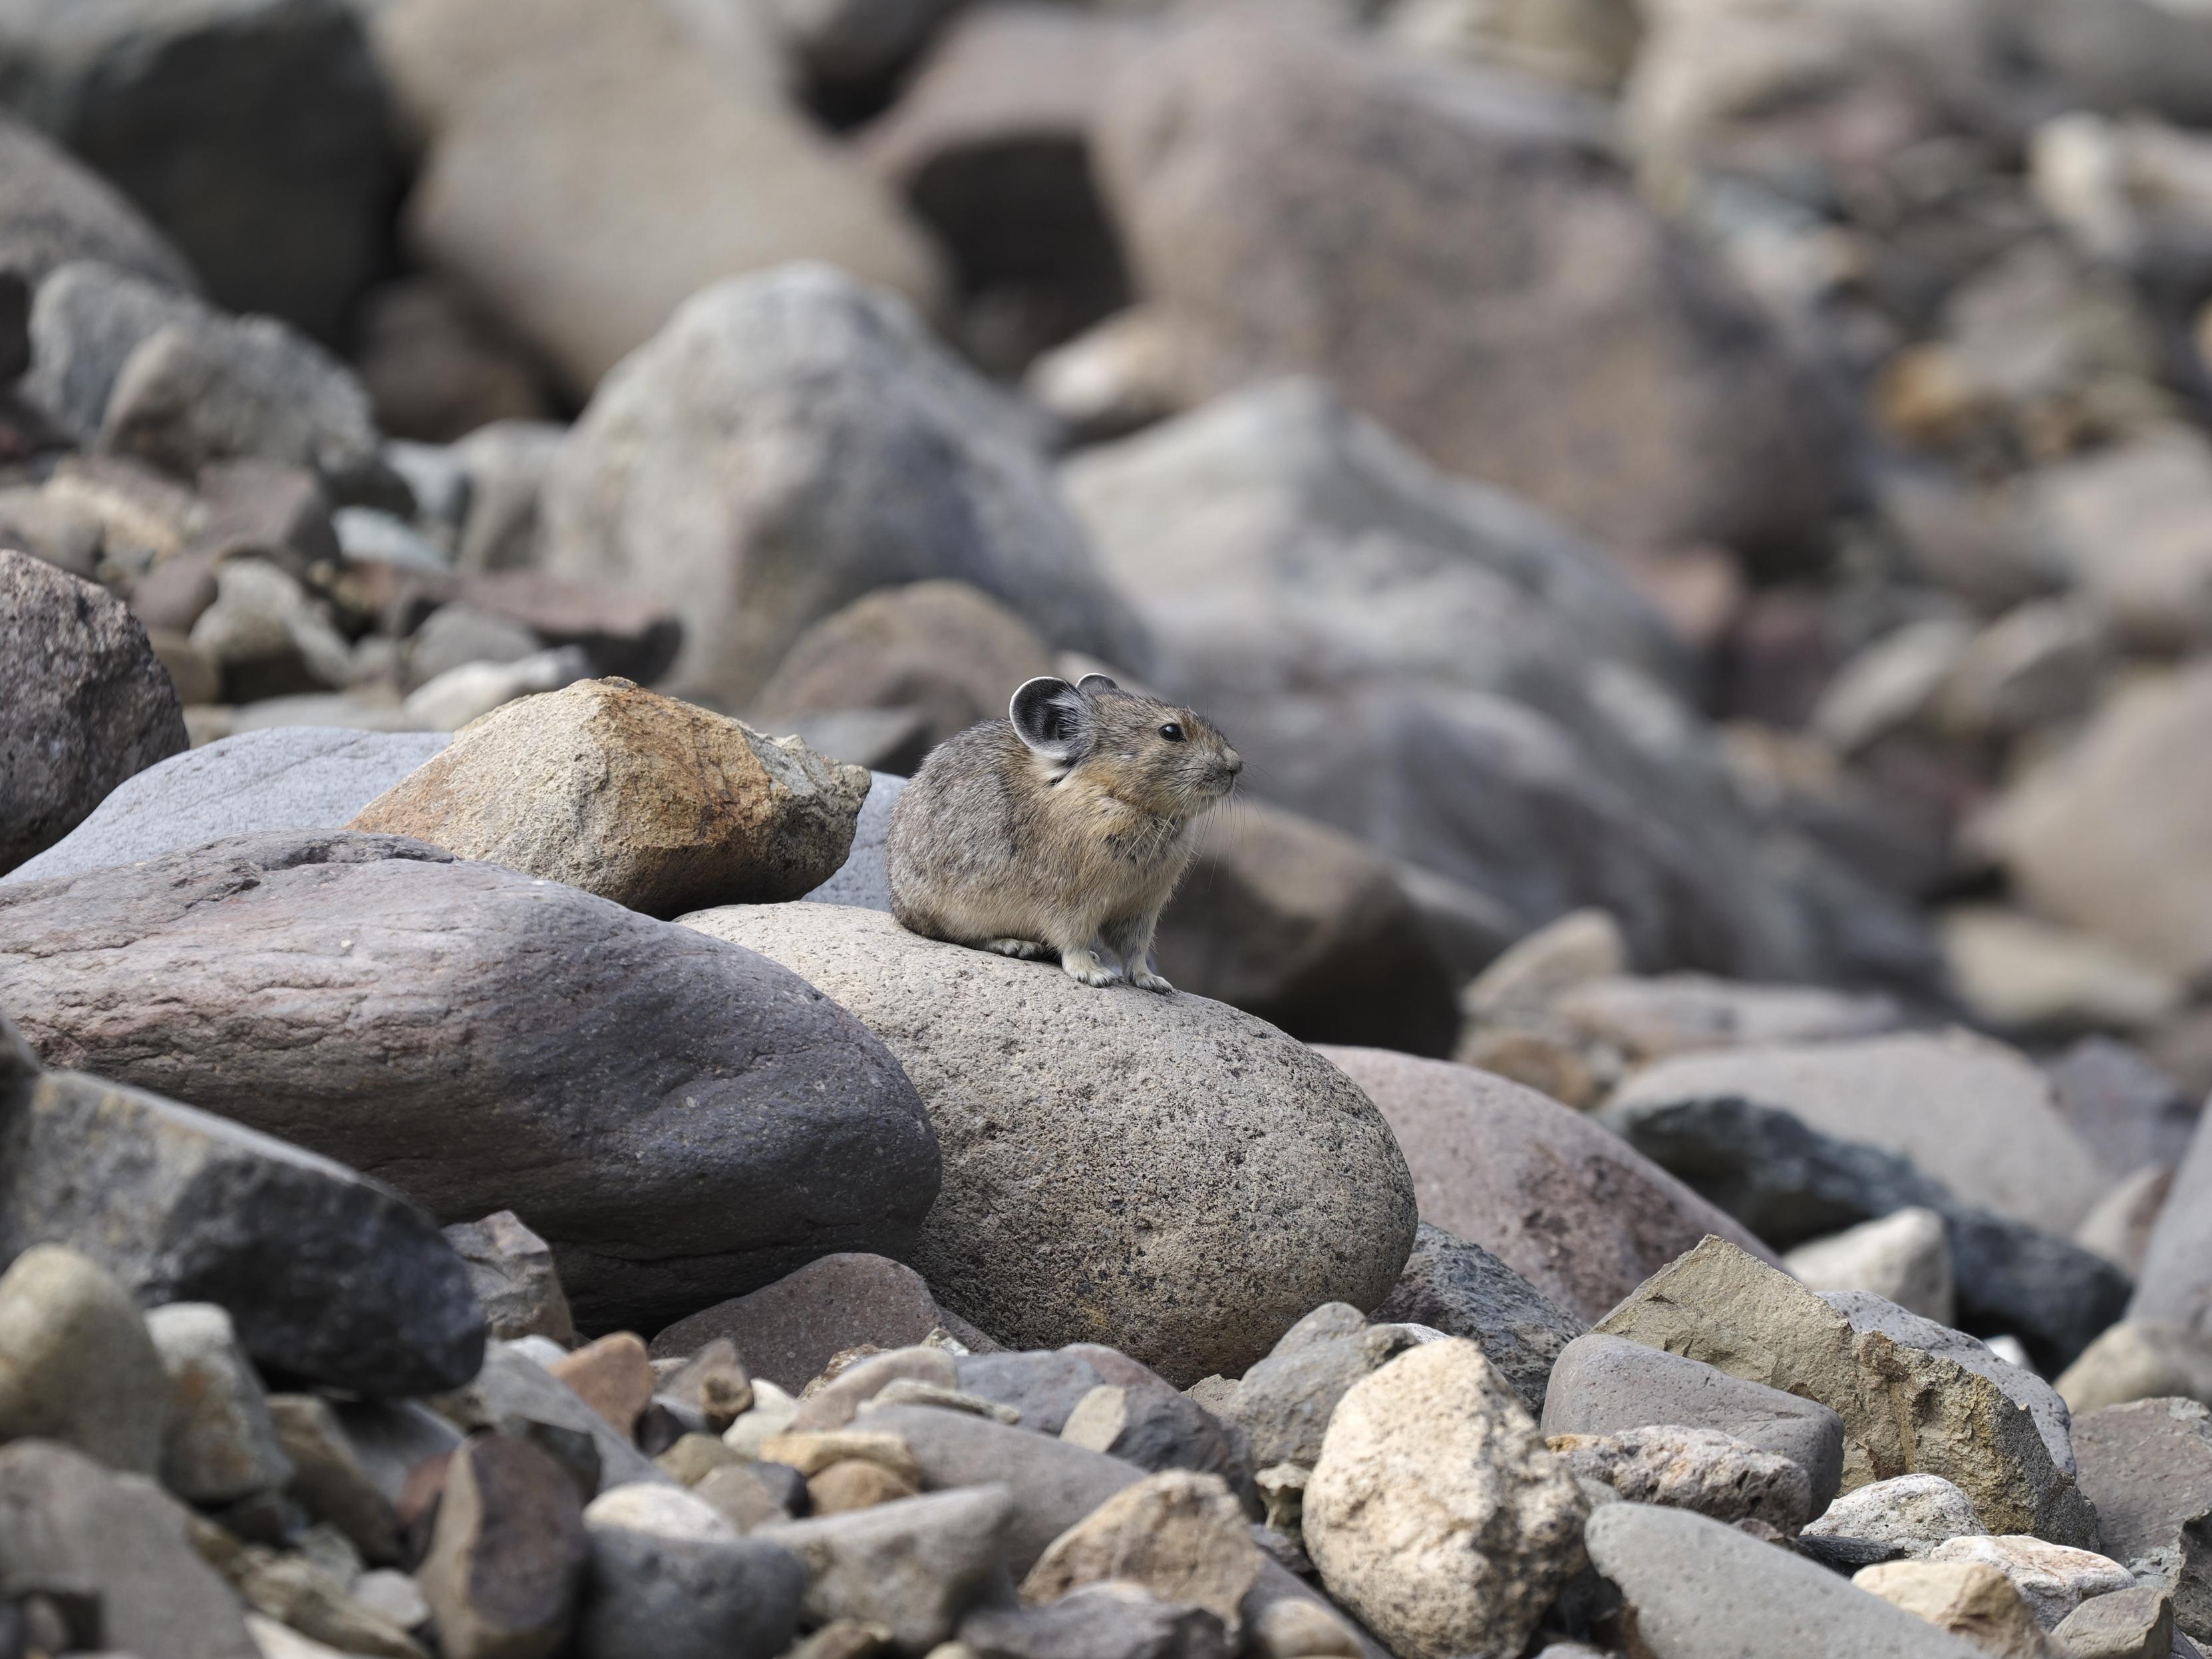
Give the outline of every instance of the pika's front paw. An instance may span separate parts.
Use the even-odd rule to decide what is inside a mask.
[[[1137,966],[1127,974],[1130,982],[1139,988],[1162,994],[1172,994],[1175,988],[1170,981],[1147,968]]]
[[[1064,952],[1061,957],[1062,966],[1068,975],[1084,984],[1095,988],[1104,988],[1117,982],[1123,975],[1091,950],[1078,950]]]
[[[1013,958],[1030,960],[1042,958],[1052,954],[1049,947],[1041,942],[1010,937],[988,940],[981,946],[984,950]]]

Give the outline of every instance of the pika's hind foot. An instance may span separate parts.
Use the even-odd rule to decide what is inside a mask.
[[[997,954],[1018,959],[1031,960],[1044,958],[1053,954],[1049,946],[1039,941],[1008,937],[985,941],[981,948]]]
[[[1123,977],[1120,972],[1089,948],[1062,951],[1060,959],[1064,969],[1070,976],[1088,986],[1099,988],[1111,986]]]
[[[1176,990],[1170,981],[1142,964],[1131,969],[1127,976],[1131,983],[1138,988],[1160,994],[1170,994]]]

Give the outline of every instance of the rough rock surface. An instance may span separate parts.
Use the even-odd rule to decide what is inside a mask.
[[[228,836],[277,830],[336,828],[452,741],[445,732],[371,732],[300,726],[244,732],[169,757],[119,782],[74,830],[0,880],[21,881],[70,876],[110,865],[131,863]]]
[[[1007,603],[1051,641],[1141,670],[1149,653],[1133,617],[1101,575],[1028,435],[990,388],[931,341],[907,308],[827,269],[801,267],[711,287],[686,301],[656,337],[609,377],[574,430],[545,501],[544,568],[568,579],[615,580],[680,607],[687,629],[674,679],[738,702],[750,696],[805,629],[873,588],[932,577],[961,579]]]
[[[1534,1091],[1471,1068],[1378,1050],[1330,1048],[1322,1050],[1368,1093],[1404,1148],[1424,1218],[1491,1252],[1566,1312],[1595,1321],[1659,1268],[1712,1233],[1764,1257],[1766,1250],[1750,1233],[1593,1123]]]
[[[1987,1534],[1969,1498],[1954,1484],[1935,1474],[1916,1474],[1871,1482],[1837,1498],[1804,1532],[1813,1537],[1833,1536],[1897,1545],[1911,1556],[1921,1556],[1952,1538]]]
[[[1554,1367],[1540,1421],[1545,1435],[1615,1434],[1655,1425],[1677,1425],[1713,1430],[1795,1462],[1808,1473],[1813,1505],[1830,1505],[1843,1476],[1844,1425],[1836,1413],[1822,1404],[1729,1373],[1691,1358],[1613,1336],[1592,1333],[1577,1339],[1563,1352]]]
[[[1350,1386],[1419,1342],[1419,1334],[1401,1326],[1370,1325],[1356,1309],[1340,1303],[1325,1304],[1300,1319],[1217,1405],[1218,1413],[1244,1433],[1256,1468],[1288,1462],[1311,1467],[1318,1461],[1331,1415]]]
[[[991,1592],[1014,1507],[1006,1486],[994,1485],[931,1493],[853,1512],[770,1525],[750,1535],[793,1552],[807,1567],[805,1611],[813,1623],[854,1617],[885,1626],[901,1651],[921,1654],[951,1636],[962,1614]]]
[[[137,619],[111,594],[25,552],[0,548],[0,704],[9,711],[0,728],[0,874],[61,841],[125,779],[185,749],[187,739],[175,689]]]
[[[775,743],[741,723],[619,680],[592,680],[507,704],[465,727],[450,746],[363,807],[347,827],[362,832],[404,836],[595,894],[660,918],[716,903],[767,902],[798,897],[825,880],[845,861],[869,777],[864,769],[825,760],[796,742]]]
[[[2095,1518],[2075,1486],[2073,1469],[2057,1467],[2042,1427],[1994,1382],[1942,1352],[1912,1345],[1920,1321],[1882,1304],[1888,1317],[1851,1318],[1783,1273],[1713,1238],[1655,1277],[1596,1326],[1596,1330],[1668,1349],[1826,1404],[1843,1418],[1846,1430],[1844,1488],[1909,1473],[1938,1473],[1966,1492],[1987,1524],[2005,1532],[2033,1532],[2067,1544],[2094,1541]],[[1971,1340],[1929,1325],[1948,1344]]]
[[[1563,1463],[1545,1449],[1533,1419],[1474,1343],[1452,1339],[1417,1346],[1352,1386],[1337,1407],[1304,1496],[1304,1538],[1327,1587],[1395,1651],[1412,1659],[1517,1653],[1559,1588],[1581,1563],[1585,1501]]]
[[[1424,1221],[1399,1282],[1371,1316],[1379,1323],[1413,1323],[1475,1341],[1532,1412],[1541,1413],[1547,1379],[1562,1350],[1587,1329],[1490,1252]]]
[[[1218,1477],[1179,1470],[1155,1474],[1125,1488],[1055,1540],[1021,1583],[1021,1597],[1031,1604],[1048,1603],[1084,1585],[1116,1580],[1135,1583],[1160,1600],[1201,1606],[1220,1620],[1232,1644],[1243,1634],[1241,1607],[1262,1572],[1264,1559],[1254,1543],[1243,1510]]]
[[[514,1206],[549,1239],[580,1322],[655,1326],[837,1247],[905,1248],[934,1193],[937,1152],[928,1121],[895,1061],[863,1027],[794,976],[758,957],[590,896],[396,838],[310,831],[243,837],[106,872],[0,889],[0,998],[50,1063],[85,1066],[234,1116],[389,1182],[446,1221]],[[624,1181],[607,1182],[608,1159],[622,1161]]]
[[[2026,1599],[2001,1571],[1978,1562],[1917,1560],[1877,1564],[1854,1573],[1851,1582],[1857,1587],[1929,1622],[1936,1628],[1965,1639],[1996,1659],[2060,1659]]]
[[[898,1058],[928,1109],[944,1152],[945,1183],[910,1258],[945,1304],[1011,1346],[1103,1340],[1182,1386],[1210,1373],[1240,1373],[1308,1308],[1329,1300],[1377,1304],[1401,1273],[1416,1227],[1412,1183],[1383,1119],[1335,1068],[1250,1017],[1183,994],[1165,999],[1083,987],[1053,965],[1019,962],[904,933],[888,915],[845,907],[803,904],[724,908],[684,921],[788,966],[860,1018]],[[1074,1187],[1057,1178],[1070,1167],[1085,1171]]]
[[[2002,1573],[2032,1609],[2035,1620],[2046,1629],[2055,1627],[2087,1597],[2133,1588],[2134,1580],[2126,1566],[2094,1551],[2058,1546],[2033,1536],[1967,1535],[1945,1541],[1929,1553],[1928,1560],[1940,1564],[1963,1563],[1987,1565]]]
[[[576,1339],[572,1315],[548,1245],[509,1211],[501,1211],[477,1222],[452,1224],[442,1230],[444,1237],[463,1261],[477,1299],[484,1310],[489,1335],[507,1341],[538,1334],[567,1346]]]
[[[2103,1552],[2129,1565],[2137,1578],[2172,1595],[2176,1627],[2196,1642],[2212,1641],[2212,1411],[2195,1401],[2151,1400],[2086,1413],[2075,1425],[2075,1443],[2083,1492],[2098,1509]]]
[[[2112,1179],[2058,1111],[2051,1082],[2014,1049],[1962,1031],[1682,1055],[1657,1063],[1626,1083],[1607,1110],[1624,1124],[1644,1110],[1696,1099],[1736,1098],[1787,1111],[1823,1133],[1903,1154],[1963,1200],[2063,1236],[2080,1220]]]
[[[1825,1569],[1703,1516],[1644,1504],[1603,1505],[1591,1518],[1585,1534],[1593,1567],[1618,1587],[1633,1613],[1638,1638],[1656,1659],[1714,1659],[1784,1652],[1818,1659],[1977,1659],[1982,1650],[1855,1588]]]
[[[94,1255],[143,1302],[207,1301],[227,1309],[248,1352],[273,1368],[366,1394],[406,1394],[457,1384],[473,1374],[483,1352],[484,1322],[459,1260],[414,1207],[390,1190],[328,1159],[210,1113],[88,1075],[46,1073],[0,1128],[0,1256],[42,1242],[67,1240]]]
[[[1759,1520],[1787,1534],[1799,1530],[1814,1515],[1811,1479],[1806,1469],[1789,1459],[1711,1429],[1656,1425],[1607,1435],[1553,1435],[1546,1442],[1578,1478],[1607,1486],[1624,1500],[1685,1509],[1726,1522]]]
[[[1826,503],[1832,452],[1823,453],[1819,410],[1743,295],[1648,210],[1612,166],[1584,110],[1528,87],[1422,71],[1290,32],[1229,24],[1187,34],[1118,76],[1099,135],[1100,171],[1146,293],[1200,319],[1231,356],[1261,370],[1319,373],[1451,470],[1506,485],[1615,542],[1662,546],[1706,537],[1735,544],[1787,537]],[[1572,286],[1547,280],[1565,264],[1578,272]]]

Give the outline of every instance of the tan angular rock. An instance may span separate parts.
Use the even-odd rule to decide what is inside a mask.
[[[609,1334],[552,1363],[547,1369],[626,1438],[632,1437],[638,1419],[650,1402],[654,1391],[654,1379],[647,1346],[635,1333],[619,1332]]]
[[[2176,1647],[2172,1602],[2161,1588],[2140,1584],[2134,1589],[2112,1592],[2087,1600],[2052,1632],[2060,1647],[2074,1659],[2166,1659],[2181,1650]]]
[[[428,1554],[416,1574],[447,1659],[548,1659],[567,1638],[590,1554],[577,1490],[570,1474],[537,1445],[496,1433],[469,1440],[452,1455]]]
[[[1266,1560],[1252,1540],[1244,1511],[1219,1476],[1169,1469],[1127,1486],[1053,1541],[1021,1583],[1020,1596],[1030,1606],[1051,1602],[1082,1585],[1116,1580],[1134,1583],[1162,1601],[1198,1605],[1220,1619],[1233,1644],[1242,1632],[1241,1603],[1261,1576]]]
[[[2164,1397],[2179,1397],[2212,1405],[2212,1337],[2183,1327],[2147,1321],[2124,1320],[2106,1328],[2055,1381],[2056,1388],[2076,1417],[2110,1406]]]
[[[1582,1528],[1589,1505],[1564,1462],[1546,1449],[1534,1419],[1474,1343],[1450,1338],[1415,1347],[1351,1386],[1334,1413],[1304,1503],[1304,1539],[1328,1591],[1404,1659],[1506,1658],[1517,1654],[1561,1585],[1583,1563]]]
[[[858,1458],[839,1461],[823,1468],[805,1481],[811,1514],[822,1516],[849,1512],[921,1495],[920,1484],[873,1462]]]
[[[1971,1643],[1997,1659],[2065,1659],[2066,1651],[2046,1635],[2025,1600],[2002,1572],[1991,1566],[1959,1562],[1901,1561],[1883,1563],[1863,1569],[1853,1577],[1852,1583]]]
[[[2025,1600],[2043,1628],[2053,1628],[2087,1598],[2131,1588],[2135,1581],[2125,1565],[2095,1552],[2052,1544],[2040,1538],[2021,1535],[1970,1535],[1948,1540],[1929,1553],[1928,1560],[1937,1563],[1968,1563],[1990,1566],[2004,1574]]]
[[[1594,1328],[1698,1359],[1729,1373],[1819,1401],[1838,1413],[1845,1425],[1844,1490],[1916,1471],[1939,1474],[1960,1487],[1986,1524],[2009,1533],[2036,1532],[2063,1542],[2092,1540],[2095,1522],[2069,1474],[2057,1468],[2034,1420],[1991,1381],[1948,1357],[1898,1342],[1878,1330],[1855,1331],[1850,1319],[1790,1277],[1718,1238],[1710,1238],[1648,1280]]]
[[[897,1435],[860,1431],[818,1432],[799,1431],[778,1435],[763,1443],[759,1450],[760,1460],[784,1464],[809,1477],[848,1460],[871,1462],[918,1485],[922,1473],[912,1450]]]
[[[408,836],[475,858],[577,887],[662,918],[702,905],[795,898],[826,880],[844,860],[870,781],[866,769],[824,760],[794,741],[774,742],[738,722],[617,679],[587,681],[504,706],[465,727],[446,750],[362,809],[351,826]]]
[[[1564,1434],[1547,1437],[1548,1448],[1563,1457],[1577,1477],[1608,1486],[1625,1500],[1686,1509],[1728,1522],[1757,1519],[1785,1532],[1795,1532],[1812,1518],[1812,1484],[1808,1471],[1792,1461],[1715,1430],[1666,1425],[1626,1430],[1614,1434]]]

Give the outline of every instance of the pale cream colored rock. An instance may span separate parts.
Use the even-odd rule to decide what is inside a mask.
[[[760,1446],[758,1460],[787,1465],[810,1477],[839,1462],[854,1460],[873,1463],[919,1486],[922,1477],[921,1467],[909,1446],[896,1435],[855,1431],[787,1432],[770,1438]]]
[[[1022,1582],[1020,1597],[1031,1606],[1049,1602],[1083,1585],[1116,1580],[1137,1585],[1160,1600],[1199,1605],[1221,1619],[1233,1644],[1242,1632],[1241,1604],[1261,1576],[1266,1560],[1252,1540],[1242,1507],[1219,1476],[1168,1469],[1124,1488],[1054,1540]]]
[[[1624,1500],[1686,1509],[1725,1522],[1760,1521],[1785,1533],[1795,1532],[1812,1518],[1812,1486],[1808,1473],[1792,1461],[1714,1430],[1679,1425],[1656,1425],[1608,1434],[1560,1434],[1547,1437],[1548,1448],[1563,1457],[1578,1479],[1602,1485]]]
[[[2066,1651],[2045,1633],[2025,1600],[2000,1570],[1975,1564],[1900,1560],[1863,1568],[1853,1577],[1852,1583],[1974,1644],[1996,1659],[2066,1659]]]
[[[170,1382],[142,1315],[126,1289],[106,1269],[82,1255],[59,1245],[36,1245],[18,1255],[0,1277],[0,1439],[37,1438],[60,1442],[124,1472],[152,1475],[160,1462],[169,1412]]]
[[[1799,1246],[1784,1255],[1784,1267],[1814,1291],[1863,1291],[1879,1295],[1914,1313],[1948,1325],[1956,1318],[1953,1261],[1943,1219],[1932,1210],[1910,1207]]]
[[[1327,1589],[1403,1659],[1443,1659],[1465,1654],[1502,1659],[1518,1654],[1563,1582],[1583,1564],[1581,1530],[1589,1506],[1564,1462],[1546,1449],[1533,1418],[1474,1343],[1451,1339],[1415,1346],[1353,1384],[1336,1407],[1304,1498],[1304,1537]]]
[[[1462,1008],[1471,1018],[1491,1018],[1541,1012],[1565,988],[1585,981],[1623,974],[1628,968],[1627,946],[1618,923],[1607,911],[1594,908],[1574,911],[1522,938],[1508,949],[1462,991]]]
[[[2092,933],[2056,924],[2003,906],[1977,904],[1954,907],[1942,915],[1938,934],[1954,981],[1969,1005],[1989,1023],[2000,1028],[2057,1027],[2136,1030],[2154,1025],[2182,1005],[2184,990],[2177,978]]]
[[[1953,1483],[1933,1474],[1914,1474],[1868,1484],[1836,1498],[1817,1520],[1803,1529],[1806,1535],[1856,1538],[1896,1545],[1917,1559],[1954,1537],[1987,1534],[1968,1497]]]
[[[2125,1565],[2094,1552],[2055,1544],[2032,1535],[1960,1536],[1931,1550],[1928,1560],[1942,1563],[1974,1563],[1996,1568],[2008,1577],[2045,1629],[2054,1628],[2087,1597],[2134,1587],[2135,1578]]]
[[[2075,1417],[2106,1407],[2148,1399],[2179,1396],[2212,1406],[2212,1338],[2181,1326],[2125,1319],[2103,1331],[2056,1381],[2055,1386]]]

